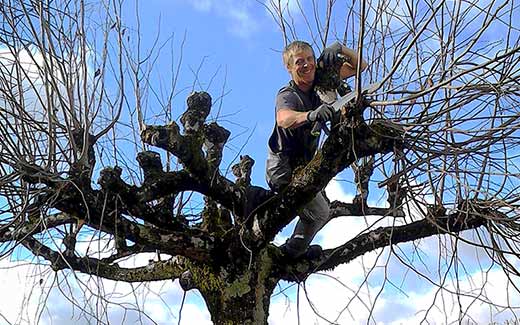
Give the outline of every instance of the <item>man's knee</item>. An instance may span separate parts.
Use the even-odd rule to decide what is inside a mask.
[[[330,219],[330,211],[329,204],[320,192],[318,195],[303,208],[302,215],[303,219],[308,222],[314,223],[323,224],[327,223]]]

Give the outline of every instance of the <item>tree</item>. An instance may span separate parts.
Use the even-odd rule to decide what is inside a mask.
[[[217,123],[206,121],[212,107],[212,95],[202,91],[191,93],[179,124],[166,112],[167,124],[146,125],[143,93],[147,88],[146,76],[153,67],[155,51],[144,57],[134,51],[121,17],[122,3],[106,2],[101,13],[82,1],[42,1],[5,1],[0,7],[2,22],[0,33],[5,50],[1,61],[1,194],[3,201],[0,234],[4,256],[20,245],[49,264],[54,271],[70,270],[117,281],[136,282],[179,279],[186,289],[196,288],[202,295],[216,324],[267,324],[270,297],[279,281],[302,282],[313,273],[332,269],[369,252],[432,236],[446,236],[481,247],[510,277],[513,286],[518,272],[512,259],[517,258],[519,179],[517,146],[519,125],[518,93],[519,37],[514,15],[518,10],[515,1],[480,3],[438,1],[394,3],[364,1],[346,11],[343,38],[332,20],[335,1],[328,1],[323,20],[317,5],[313,7],[317,27],[305,19],[313,40],[323,46],[336,37],[369,58],[369,81],[380,82],[378,89],[342,115],[312,161],[294,173],[292,182],[283,193],[274,193],[250,183],[254,161],[245,154],[232,169],[236,180],[227,179],[219,169],[229,132]],[[313,259],[287,260],[271,242],[305,204],[334,177],[351,166],[359,192],[353,202],[331,202],[333,217],[377,215],[390,221],[388,227],[367,226],[364,232]],[[278,22],[285,40],[298,37],[291,13],[280,1],[264,4]],[[91,244],[87,252],[78,251],[77,243],[93,230],[114,247],[107,258],[93,255],[97,245]],[[128,268],[118,265],[122,258],[155,251],[159,258],[142,267]],[[369,206],[367,197],[376,188],[374,179],[385,192],[386,207]],[[334,69],[320,70],[322,88],[339,86]],[[193,216],[185,204],[199,195],[203,197],[204,208]],[[136,159],[139,169],[120,153],[134,148],[139,152]],[[137,136],[129,146],[118,140],[124,131]],[[364,78],[360,73],[353,91],[360,93]],[[176,86],[172,79],[171,95],[163,106],[167,112]],[[460,235],[462,231],[476,229],[472,240]],[[448,250],[444,257],[450,264],[457,258]],[[490,33],[505,35],[497,41],[487,39]],[[472,296],[489,304],[482,292]],[[298,6],[302,17],[308,18],[302,5]],[[119,124],[131,125],[125,129],[118,129]],[[443,275],[454,272],[450,265]]]

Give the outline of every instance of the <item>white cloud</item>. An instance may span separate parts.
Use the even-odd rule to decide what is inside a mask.
[[[403,300],[404,303],[416,310],[415,314],[404,315],[392,324],[407,324],[418,323],[425,317],[431,322],[436,323],[453,323],[458,322],[460,317],[464,319],[471,319],[472,322],[479,324],[487,324],[492,322],[505,323],[505,321],[514,319],[515,317],[511,310],[493,307],[486,303],[474,298],[482,291],[481,299],[498,305],[507,306],[520,306],[520,297],[517,292],[507,291],[511,287],[505,274],[500,270],[495,269],[486,274],[479,272],[474,273],[469,277],[462,279],[459,283],[459,290],[466,295],[457,297],[444,291],[438,292],[438,288],[433,288],[429,291],[423,294],[410,293],[410,299]],[[454,291],[457,289],[451,284],[446,284],[445,289]],[[429,309],[429,314],[425,316],[425,312]],[[517,285],[520,283],[515,281]]]
[[[259,23],[253,12],[250,2],[238,2],[230,0],[190,0],[185,2],[189,4],[195,9],[199,11],[212,13],[228,20],[229,21],[228,30],[231,33],[242,38],[248,38],[259,29]]]
[[[56,275],[49,267],[21,262],[2,259],[0,263],[1,274],[0,285],[4,294],[0,295],[0,324],[82,324],[96,323],[95,316],[111,324],[135,323],[152,324],[150,323],[166,324],[177,323],[182,299],[184,291],[180,288],[177,281],[164,281],[136,284],[104,280],[80,273],[60,272]],[[183,307],[181,324],[211,324],[210,316],[198,292],[191,291],[186,294],[186,302]],[[142,265],[150,257],[142,255],[135,261],[127,261],[126,264]]]
[[[214,1],[212,0],[192,0],[189,2],[193,5],[195,9],[203,11],[209,11],[212,7],[214,5]]]
[[[11,261],[7,258],[0,259],[0,270],[1,274],[0,281],[0,287],[3,293],[0,297],[0,324],[12,323],[21,324],[34,324],[38,323],[40,313],[45,309],[45,305],[49,288],[53,282],[52,273],[49,268],[41,265],[36,265],[21,261]]]
[[[315,314],[317,313],[333,323],[343,324],[418,324],[424,320],[431,324],[458,323],[460,318],[471,323],[486,324],[493,322],[503,323],[507,320],[515,319],[514,310],[490,307],[489,302],[499,305],[516,307],[520,306],[520,296],[508,281],[507,276],[500,270],[494,269],[485,274],[480,269],[468,275],[459,274],[458,290],[462,294],[458,297],[448,291],[456,292],[456,285],[449,276],[441,291],[424,279],[418,278],[414,279],[414,272],[393,263],[386,264],[387,254],[386,250],[376,264],[373,255],[362,263],[360,259],[339,267],[323,275],[313,275],[306,282],[307,294],[300,286],[299,316],[301,325],[330,324]],[[296,287],[287,290],[286,297],[279,295],[272,299],[270,314],[270,324],[296,324],[298,316],[296,294]],[[385,272],[393,284],[386,283],[382,290],[380,286]],[[365,279],[365,273],[375,265],[373,272],[366,282],[359,281]],[[418,286],[410,283],[418,280],[422,283]],[[431,280],[438,282],[435,276],[431,274]],[[520,282],[517,278],[514,282],[517,286]],[[393,286],[401,286],[400,291]],[[400,270],[390,270],[393,268],[400,268]],[[479,299],[475,299],[481,293]]]
[[[329,277],[317,276],[313,276],[306,282],[305,286],[301,286],[299,291],[299,316],[295,295],[293,295],[289,301],[282,297],[273,299],[270,313],[269,324],[275,325],[282,324],[297,324],[300,317],[300,324],[304,325],[309,324],[329,324],[330,321],[334,324],[365,324],[369,317],[372,297],[369,293],[376,289],[363,287],[358,290],[346,280],[340,278],[336,280]],[[331,272],[330,276],[337,276],[337,272]]]
[[[336,179],[332,179],[329,183],[325,189],[326,194],[328,198],[332,201],[336,200],[344,202],[350,202],[352,201],[354,197],[354,193],[350,193],[346,192],[342,185],[342,182],[341,182]]]

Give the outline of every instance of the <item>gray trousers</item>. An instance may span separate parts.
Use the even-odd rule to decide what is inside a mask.
[[[301,211],[299,220],[291,237],[286,243],[288,252],[295,257],[297,257],[305,253],[316,234],[330,219],[330,212],[329,205],[323,194],[319,192],[316,197],[304,206]],[[292,171],[288,163],[288,159],[281,154],[274,153],[269,150],[266,166],[266,176],[269,186],[276,191],[289,184],[292,175]]]

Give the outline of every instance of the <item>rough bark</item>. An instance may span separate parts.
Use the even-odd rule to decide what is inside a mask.
[[[194,281],[205,300],[214,323],[234,325],[245,324],[267,324],[268,315],[271,295],[279,279],[273,275],[273,262],[270,251],[275,251],[273,247],[262,250],[257,256],[252,256],[251,264],[238,269],[234,265],[223,268],[218,272],[213,271],[207,266],[193,269]]]

